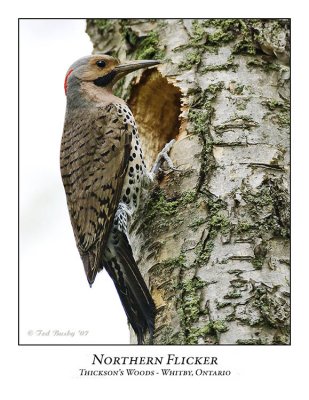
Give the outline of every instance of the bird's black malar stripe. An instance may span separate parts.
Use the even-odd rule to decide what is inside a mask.
[[[109,85],[107,84],[111,83],[114,78],[116,74],[116,73],[114,70],[105,75],[96,79],[93,81],[95,85],[103,87]]]

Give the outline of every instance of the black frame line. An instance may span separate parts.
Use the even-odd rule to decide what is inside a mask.
[[[94,19],[90,17],[66,18],[49,18],[45,17],[41,18],[22,17],[18,17],[18,247],[18,294],[18,346],[37,347],[35,346],[48,347],[87,347],[96,346],[119,347],[117,346],[125,347],[140,346],[136,344],[110,344],[98,343],[94,344],[90,343],[86,343],[82,344],[78,343],[25,343],[20,343],[20,290],[21,286],[20,277],[20,193],[20,136],[20,20],[79,20]],[[193,347],[238,347],[248,346],[251,347],[266,347],[281,346],[283,347],[292,346],[292,313],[290,310],[290,344],[248,344],[244,345],[234,344],[178,344],[168,344],[164,345],[160,344],[146,345],[142,345],[148,347],[166,347],[170,346]],[[292,193],[291,189],[292,171],[292,157],[291,153],[292,145],[291,135],[292,117],[292,78],[290,81],[290,157],[290,179],[289,183],[290,195],[290,205],[292,202]],[[292,17],[264,17],[260,18],[242,17],[237,17],[239,18],[257,20],[282,19],[286,19],[290,21],[290,36],[292,37]],[[289,275],[291,292],[290,290],[291,307],[292,305],[292,281],[291,266]],[[291,233],[290,242],[290,263],[292,260],[292,235]],[[180,19],[175,17],[171,18],[161,17],[150,17],[154,19]],[[194,19],[198,20],[205,19],[200,17],[196,18],[192,17],[182,18],[183,19]],[[107,19],[111,20],[120,19],[117,17],[113,17],[111,18],[95,18],[98,19]],[[292,228],[292,211],[291,209],[290,226]],[[229,18],[212,18],[212,19],[228,20]],[[292,49],[291,48],[290,69],[291,70]],[[127,18],[131,20],[135,18]],[[206,18],[211,18],[213,17],[210,16]]]

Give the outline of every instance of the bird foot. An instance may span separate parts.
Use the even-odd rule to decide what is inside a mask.
[[[152,168],[149,174],[152,181],[154,180],[154,179],[162,169],[162,165],[164,161],[166,162],[169,168],[170,169],[174,171],[178,171],[178,169],[174,167],[174,165],[171,159],[168,154],[170,151],[175,142],[175,139],[173,139],[164,146],[164,147],[158,155]]]

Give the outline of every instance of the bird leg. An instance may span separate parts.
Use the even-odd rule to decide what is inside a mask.
[[[175,142],[175,139],[173,139],[164,146],[164,147],[158,155],[154,163],[149,174],[150,179],[153,181],[154,179],[158,174],[158,173],[161,169],[163,162],[166,161],[168,165],[169,168],[175,171],[177,171],[171,159],[168,154],[170,151]]]

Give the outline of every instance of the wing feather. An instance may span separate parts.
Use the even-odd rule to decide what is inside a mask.
[[[116,107],[112,104],[106,107],[93,110],[80,110],[66,117],[61,146],[61,173],[66,194],[69,212],[77,246],[83,260],[88,279],[92,283],[98,270],[102,268],[102,253],[108,237],[119,201],[128,164],[131,147],[132,136],[128,125],[124,123],[117,113]]]

